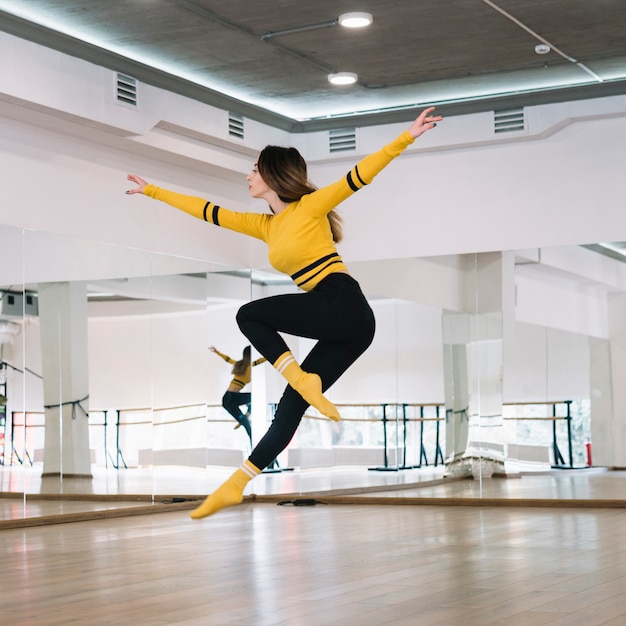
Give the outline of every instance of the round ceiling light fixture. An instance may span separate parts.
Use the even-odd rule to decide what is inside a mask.
[[[350,12],[342,14],[338,17],[338,21],[339,25],[349,28],[361,28],[370,25],[373,21],[373,17],[370,13],[362,12]]]
[[[351,85],[356,83],[358,79],[358,74],[351,72],[336,72],[328,75],[328,80],[331,84],[336,85]]]
[[[546,44],[537,44],[534,49],[536,54],[541,55],[548,54],[551,50],[550,46]]]

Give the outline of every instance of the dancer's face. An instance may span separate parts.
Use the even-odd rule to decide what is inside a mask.
[[[248,189],[251,197],[256,198],[267,198],[267,194],[271,191],[270,189],[263,179],[258,170],[257,164],[255,163],[254,167],[247,177]]]

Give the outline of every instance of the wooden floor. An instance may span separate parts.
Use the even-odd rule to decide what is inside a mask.
[[[540,509],[491,507],[345,505],[285,506],[250,502],[200,521],[191,521],[184,511],[0,531],[3,571],[0,607],[3,624],[40,625],[169,625],[308,626],[507,625],[626,625],[626,512],[622,509]]]
[[[3,571],[0,608],[1,624],[42,625],[119,625],[314,626],[545,625],[626,625],[626,473],[597,469],[565,471],[503,479],[443,481],[429,472],[381,473],[339,468],[330,472],[299,472],[257,477],[253,492],[243,504],[200,521],[189,520],[188,511],[195,503],[186,501],[163,504],[149,498],[137,503],[129,494],[146,479],[140,475],[119,477],[114,488],[108,475],[90,481],[95,492],[107,485],[108,495],[80,493],[84,486],[65,484],[61,500],[32,481],[26,498],[43,516],[65,512],[50,525],[0,529]],[[313,493],[315,506],[277,505]],[[184,477],[168,470],[162,488]],[[369,480],[371,489],[357,495],[353,484]],[[0,505],[15,505],[16,498],[5,493]],[[187,492],[183,484],[174,493]]]

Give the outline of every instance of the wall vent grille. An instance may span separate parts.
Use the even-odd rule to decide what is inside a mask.
[[[135,107],[137,106],[137,80],[121,73],[116,73],[116,100],[120,103],[130,106]]]
[[[0,313],[3,317],[16,318],[20,318],[24,316],[38,316],[38,297],[37,293],[30,291],[21,292],[7,291],[0,292]]]
[[[356,149],[356,128],[350,128],[346,129],[329,130],[329,149],[330,153],[334,153],[348,151],[352,151]]]
[[[517,109],[494,111],[494,133],[517,132],[525,130],[525,112],[523,108]]]
[[[228,120],[228,132],[229,136],[237,137],[239,139],[244,140],[244,117],[233,113],[229,113]]]

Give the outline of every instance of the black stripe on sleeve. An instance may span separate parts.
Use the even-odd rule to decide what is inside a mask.
[[[357,191],[367,184],[360,176],[357,165],[346,175],[347,182],[352,191],[356,192]],[[354,171],[354,176],[352,175]]]
[[[355,173],[362,186],[364,186],[367,184],[360,176],[358,168],[358,166],[357,164],[354,168]]]
[[[218,212],[220,208],[220,206],[216,205],[214,205],[212,213],[212,220],[215,225],[220,226],[218,216]]]
[[[207,210],[209,206],[210,203],[207,201],[204,207],[203,212],[203,217],[204,221],[208,221],[207,216]]]
[[[350,188],[355,192],[359,190],[359,188],[354,182],[352,176],[352,172],[349,172],[346,177],[347,182]]]

